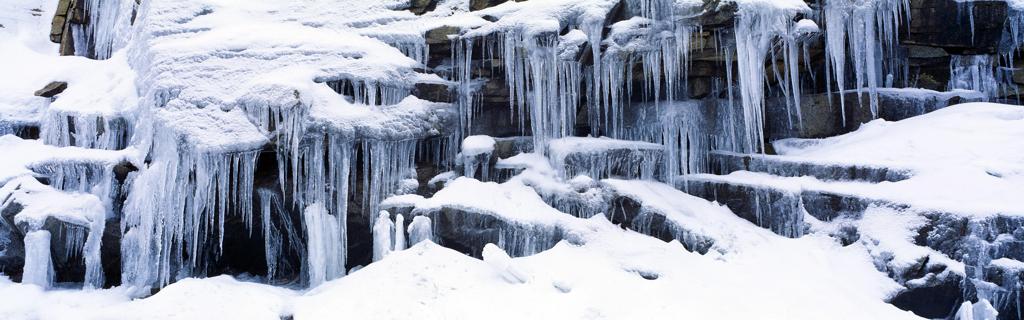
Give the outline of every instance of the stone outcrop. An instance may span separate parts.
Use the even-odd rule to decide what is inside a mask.
[[[39,90],[35,91],[34,95],[47,98],[51,98],[61,93],[67,89],[67,83],[62,81],[56,81],[48,84]]]

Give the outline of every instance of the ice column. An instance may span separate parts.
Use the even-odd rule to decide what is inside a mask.
[[[428,216],[416,216],[408,226],[409,240],[410,247],[411,246],[423,241],[434,241],[431,220]]]
[[[52,285],[54,278],[54,273],[50,249],[51,235],[49,231],[41,230],[27,232],[24,239],[25,247],[25,259],[22,283],[39,285],[44,288],[48,288]]]
[[[403,251],[406,247],[405,227],[404,220],[404,216],[398,213],[395,218],[394,241],[394,251]]]
[[[310,287],[314,287],[323,283],[328,280],[335,279],[345,274],[345,260],[344,255],[346,251],[346,242],[341,239],[345,234],[337,223],[337,219],[328,213],[321,203],[314,203],[306,208],[303,213],[304,220],[303,224],[306,230],[307,240],[307,262],[308,282]]]
[[[390,219],[390,214],[386,211],[381,211],[378,216],[372,230],[373,240],[373,262],[379,261],[391,252],[393,246],[392,237],[395,226]]]

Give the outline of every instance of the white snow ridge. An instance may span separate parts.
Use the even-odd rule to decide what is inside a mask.
[[[0,2],[0,319],[943,319],[974,320],[1024,319],[1024,180],[1024,0],[4,0]]]

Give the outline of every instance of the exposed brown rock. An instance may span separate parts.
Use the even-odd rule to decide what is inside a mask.
[[[66,82],[59,81],[55,81],[48,84],[40,90],[35,91],[35,96],[50,98],[55,96],[66,90],[67,86]]]

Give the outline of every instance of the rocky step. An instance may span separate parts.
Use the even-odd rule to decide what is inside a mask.
[[[604,138],[580,137],[568,137],[550,141],[548,145],[548,154],[552,164],[561,176],[568,178],[585,175],[595,179],[601,179],[613,177],[627,179],[633,179],[654,180],[662,174],[663,164],[665,160],[664,147],[659,144],[640,141],[633,141]]]
[[[824,181],[845,181],[881,182],[885,181],[894,182],[908,179],[913,174],[909,169],[864,165],[823,163],[785,156],[758,154],[747,154],[724,151],[711,151],[710,160],[715,173],[723,175],[738,171],[745,171],[760,172],[779,176],[792,177],[811,176]]]

